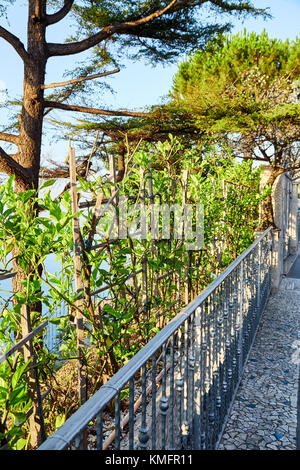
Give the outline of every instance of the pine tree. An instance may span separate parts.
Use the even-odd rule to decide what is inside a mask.
[[[203,50],[199,50],[188,60],[180,64],[178,72],[175,76],[172,91],[172,105],[189,112],[198,128],[216,142],[224,142],[232,147],[234,155],[249,160],[254,160],[270,165],[271,169],[268,185],[272,186],[280,174],[289,171],[294,171],[300,168],[299,140],[300,142],[299,102],[298,95],[300,72],[300,39],[283,41],[269,38],[265,30],[261,35],[245,32],[232,36],[220,35],[208,43]],[[261,229],[274,224],[271,197],[268,195],[263,205]]]

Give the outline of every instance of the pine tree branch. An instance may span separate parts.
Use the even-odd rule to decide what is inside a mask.
[[[79,106],[56,102],[49,101],[45,101],[43,105],[47,108],[59,109],[64,110],[77,112],[81,112],[90,114],[101,115],[128,117],[151,117],[150,113],[137,112],[129,111],[116,111],[108,110],[93,108]]]
[[[172,0],[165,8],[157,10],[151,14],[133,21],[121,23],[116,23],[105,27],[100,31],[94,35],[81,41],[63,44],[53,43],[48,43],[48,56],[56,56],[76,54],[87,50],[112,36],[114,34],[124,34],[139,26],[146,24],[167,13],[173,8],[179,6],[185,6],[189,4],[188,0]],[[199,4],[203,3],[207,0],[203,0],[194,3]]]
[[[12,156],[8,154],[0,147],[0,171],[7,174],[8,176],[15,175],[25,181],[26,181],[30,180],[32,176],[31,171],[31,170],[20,165]]]
[[[223,9],[224,11],[231,12],[235,11],[239,12],[251,12],[256,15],[263,15],[265,19],[270,18],[272,18],[272,15],[265,10],[269,10],[269,8],[263,9],[256,8],[252,6],[249,2],[242,2],[239,4],[232,4],[225,0],[210,0],[212,4],[213,4],[218,7]]]
[[[1,26],[0,27],[0,37],[1,37],[9,43],[15,50],[24,62],[26,62],[29,60],[29,56],[23,44],[19,39],[19,38],[14,35],[10,32]]]
[[[54,83],[46,85],[42,85],[40,89],[46,89],[59,87],[66,86],[72,84],[90,80],[103,77],[109,75],[114,74],[119,72],[121,70],[118,68],[114,69],[114,70],[106,72],[95,74],[85,77],[81,77],[77,79],[73,79],[68,81],[58,83]]]
[[[166,14],[177,12],[185,8],[194,8],[209,2],[209,1],[214,5],[230,13],[234,11],[250,13],[258,15],[264,15],[264,17],[271,17],[266,11],[267,10],[254,8],[248,1],[237,4],[222,0],[197,0],[193,1],[189,0],[172,0],[163,8],[158,9],[150,14],[132,21],[126,21],[122,23],[116,23],[109,25],[90,37],[77,42],[61,44],[55,43],[48,43],[48,56],[59,56],[75,54],[82,52],[94,46],[116,34],[133,34],[134,28],[135,28],[145,25]],[[63,7],[63,9],[68,7]]]
[[[19,136],[17,135],[11,134],[0,132],[0,140],[7,142],[12,143],[16,145],[18,144],[19,140]]]
[[[55,13],[50,15],[46,15],[45,20],[46,27],[47,26],[52,25],[62,20],[70,11],[73,5],[74,1],[75,0],[64,0],[64,5],[59,11]]]

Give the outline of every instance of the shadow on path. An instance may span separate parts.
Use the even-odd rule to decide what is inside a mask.
[[[219,450],[291,450],[300,449],[300,382],[299,373],[300,351],[300,256],[298,256],[287,275],[282,281],[278,293],[270,298],[262,318],[246,367],[219,446]]]

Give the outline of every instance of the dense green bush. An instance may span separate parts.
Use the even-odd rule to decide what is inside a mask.
[[[132,208],[143,200],[150,211],[151,203],[183,204],[182,177],[169,162],[169,157],[177,154],[183,163],[182,167],[189,170],[186,202],[191,205],[202,204],[204,208],[204,244],[199,251],[187,251],[182,240],[172,238],[152,240],[150,234],[142,240],[128,238],[112,240],[95,235],[93,243],[87,243],[93,220],[93,207],[80,210],[82,241],[81,261],[84,286],[83,311],[87,346],[84,352],[89,396],[127,361],[185,304],[185,284],[189,283],[189,300],[201,290],[253,241],[253,234],[257,223],[259,202],[263,198],[259,193],[259,170],[252,167],[249,162],[240,163],[230,158],[230,153],[220,155],[214,149],[199,160],[196,150],[185,152],[177,141],[170,136],[169,142],[150,146],[128,157],[128,171],[119,186],[118,197],[130,197],[128,204]],[[71,203],[69,192],[53,201],[50,194],[51,180],[43,184],[44,195],[39,197],[32,191],[17,194],[13,192],[13,178],[0,187],[0,257],[4,272],[9,272],[14,255],[26,275],[20,290],[13,293],[13,302],[3,299],[0,327],[0,339],[6,350],[22,338],[20,311],[23,305],[34,306],[40,300],[44,307],[43,317],[31,307],[31,323],[33,329],[47,317],[57,328],[59,342],[55,351],[49,351],[42,332],[33,340],[33,350],[38,366],[42,391],[52,386],[52,391],[44,402],[44,410],[47,433],[53,432],[78,405],[76,398],[76,386],[69,395],[71,376],[63,383],[58,384],[59,367],[65,362],[73,364],[77,354],[74,300],[75,302]],[[34,399],[34,392],[29,377],[30,362],[25,363],[22,351],[18,351],[0,366],[0,436],[2,445],[8,443],[10,448],[20,449],[28,445],[27,416]],[[94,198],[101,190],[104,198],[109,199],[113,184],[104,182],[104,177],[98,176],[88,181],[80,180],[78,192]],[[54,252],[56,256],[57,272],[47,272],[44,261]],[[151,170],[151,164],[158,158],[165,161],[165,170]],[[39,207],[39,216],[31,216],[33,207]],[[59,315],[64,305],[69,314]],[[145,271],[147,275],[147,289],[144,293]],[[171,236],[174,229],[171,223]]]

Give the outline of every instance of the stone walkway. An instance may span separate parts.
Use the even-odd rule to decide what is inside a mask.
[[[297,406],[299,375],[300,349],[300,279],[286,278],[282,280],[278,294],[270,298],[265,311],[238,390],[220,445],[218,450],[296,450]]]

